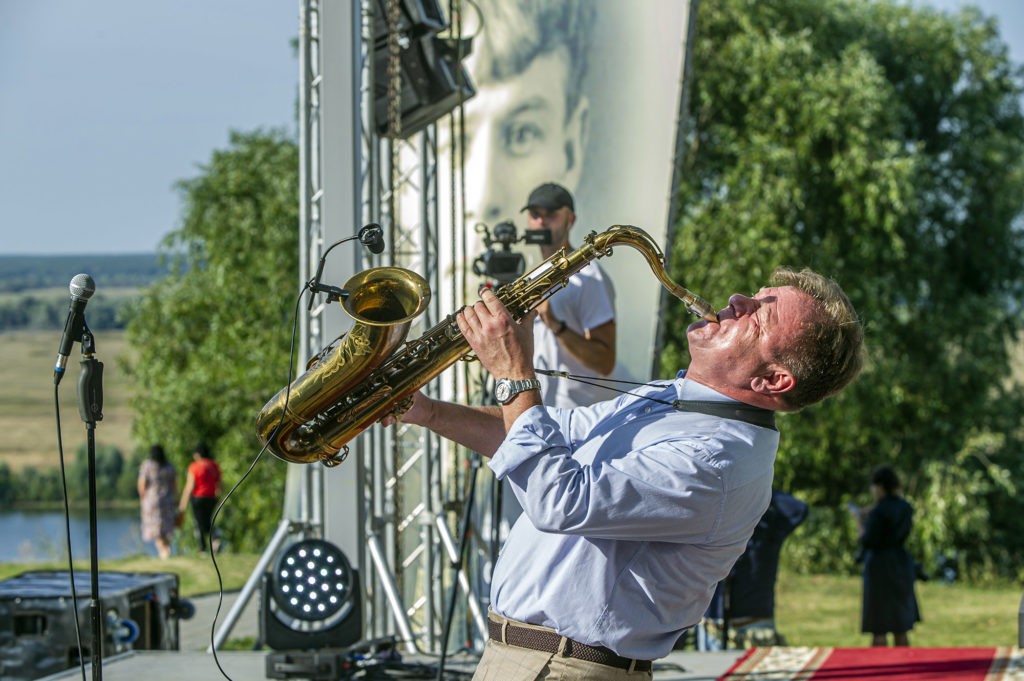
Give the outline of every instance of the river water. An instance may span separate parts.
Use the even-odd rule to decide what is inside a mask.
[[[67,559],[67,535],[64,511],[9,511],[0,511],[0,563],[27,563]],[[97,550],[99,559],[106,560],[136,555],[157,555],[152,543],[144,543],[141,538],[139,512],[134,510],[113,511],[104,510],[97,513]],[[70,519],[70,532],[72,552],[75,560],[89,560],[90,552],[88,511],[72,512]]]

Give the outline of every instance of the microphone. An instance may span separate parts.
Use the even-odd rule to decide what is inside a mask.
[[[87,274],[77,274],[71,281],[69,286],[71,297],[68,313],[60,343],[54,373],[54,384],[58,385],[63,376],[69,357],[74,342],[80,339],[84,324],[84,309],[89,298],[95,293],[96,287],[92,278]]]
[[[385,246],[382,227],[376,223],[370,223],[361,229],[358,236],[361,243],[373,254],[379,254],[383,252]]]
[[[358,238],[361,243],[370,251],[375,254],[383,253],[384,248],[383,229],[378,223],[370,223],[361,228],[357,235],[346,238],[336,242],[326,249],[321,256],[316,273],[306,286],[312,293],[308,302],[308,310],[313,308],[315,293],[324,292],[328,294],[328,300],[339,300],[348,296],[348,292],[337,287],[321,285],[320,281],[328,253],[338,245]]]

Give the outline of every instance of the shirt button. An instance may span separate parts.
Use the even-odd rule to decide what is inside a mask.
[[[646,406],[644,409],[644,413],[648,414],[651,413],[652,409],[650,406]]]

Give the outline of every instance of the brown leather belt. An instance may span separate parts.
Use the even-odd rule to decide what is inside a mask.
[[[553,631],[538,630],[509,623],[503,627],[502,623],[488,619],[489,635],[491,639],[513,646],[535,650],[553,654],[558,652],[562,637]],[[566,657],[583,660],[620,669],[647,672],[652,670],[652,662],[648,660],[636,660],[620,656],[607,648],[590,646],[567,638],[562,654]],[[501,635],[504,627],[505,637]]]

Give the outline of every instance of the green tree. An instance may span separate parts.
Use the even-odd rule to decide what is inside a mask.
[[[0,462],[0,503],[8,505],[14,502],[16,495],[16,479],[7,463]]]
[[[776,471],[777,485],[810,501],[816,514],[801,536],[806,567],[833,569],[851,565],[853,527],[840,509],[847,498],[864,496],[870,467],[890,462],[903,472],[907,496],[917,505],[917,540],[928,555],[956,553],[987,574],[1016,574],[1024,548],[1024,512],[1012,481],[1021,473],[1021,386],[1010,383],[1010,348],[1021,324],[1019,301],[1024,290],[1020,217],[1024,195],[1024,121],[1021,114],[1022,75],[1010,62],[994,21],[969,8],[954,15],[888,2],[853,0],[721,0],[700,3],[696,20],[688,118],[679,194],[680,215],[672,250],[673,276],[719,304],[728,293],[756,291],[776,265],[809,266],[835,278],[846,288],[865,323],[870,359],[865,375],[843,395],[780,421],[783,442]],[[687,364],[684,325],[666,329],[666,369]]]
[[[119,449],[110,445],[99,445],[95,447],[94,457],[95,465],[94,470],[97,500],[101,502],[117,499],[130,499],[133,497],[120,495],[119,481],[125,470],[125,460]],[[85,503],[88,499],[88,485],[90,474],[89,466],[88,447],[83,443],[76,451],[75,457],[68,467],[67,476],[69,498],[73,501]]]
[[[147,289],[125,331],[134,352],[127,369],[136,384],[134,436],[140,447],[161,442],[183,477],[195,443],[206,440],[223,471],[224,493],[250,473],[217,515],[216,525],[226,540],[239,549],[257,550],[265,544],[281,515],[285,464],[267,455],[253,465],[260,448],[253,421],[265,402],[286,383],[298,276],[298,146],[280,131],[232,133],[228,149],[215,151],[198,176],[177,184],[184,200],[183,225],[167,237],[160,250],[170,262],[170,274]]]

